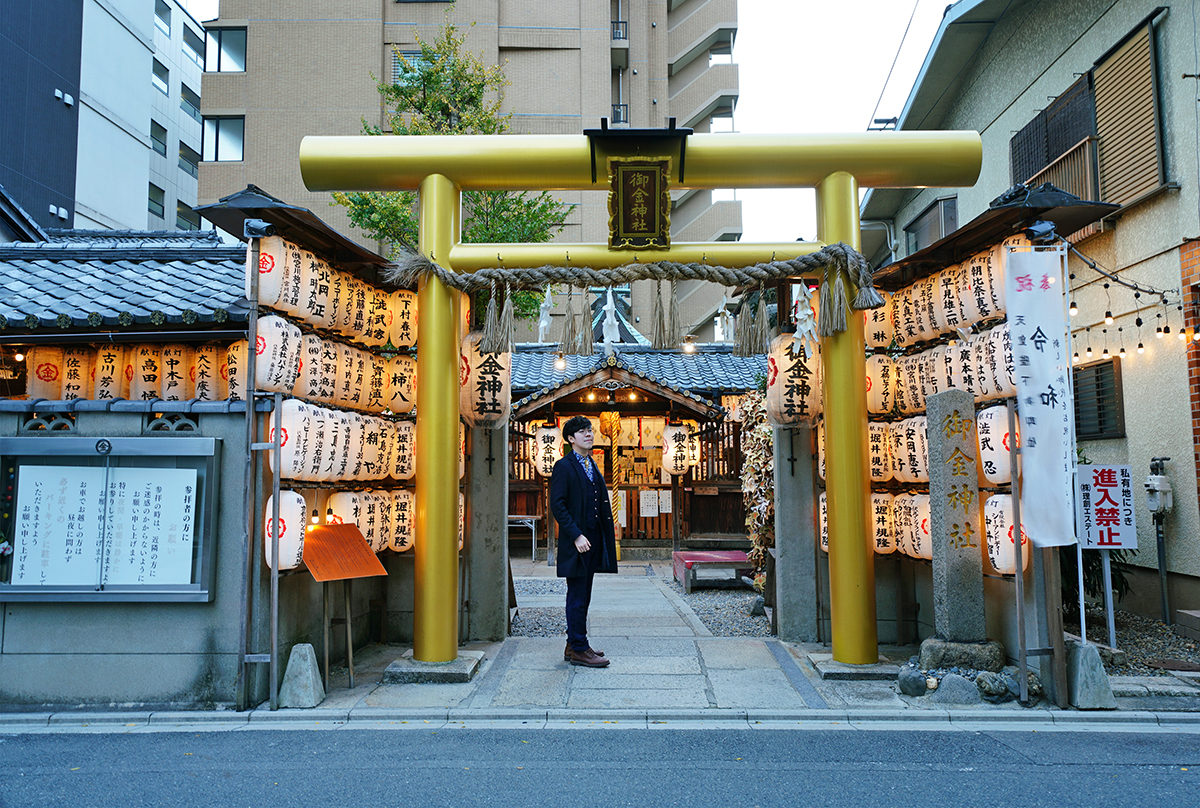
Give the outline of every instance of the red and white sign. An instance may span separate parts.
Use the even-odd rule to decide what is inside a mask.
[[[1084,549],[1137,549],[1137,539],[1131,467],[1127,465],[1077,465],[1077,503],[1080,513],[1080,541]]]

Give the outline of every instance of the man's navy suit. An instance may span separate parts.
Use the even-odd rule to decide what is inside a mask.
[[[590,481],[578,456],[573,450],[555,464],[550,481],[550,508],[558,527],[557,576],[567,578],[568,590],[566,604],[568,642],[575,651],[584,652],[588,647],[586,632],[587,611],[590,604],[593,575],[598,572],[617,573],[615,534],[609,497],[602,473],[593,465]],[[573,542],[583,534],[592,546],[587,553],[580,553]]]

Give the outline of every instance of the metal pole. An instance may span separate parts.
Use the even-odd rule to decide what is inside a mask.
[[[859,312],[848,311],[846,331],[823,338],[824,410],[826,417],[826,486],[828,498],[829,569],[833,660],[851,664],[875,664],[879,661],[873,549],[870,542],[868,433],[865,378],[864,319]],[[858,183],[853,175],[840,171],[826,176],[817,187],[818,237],[826,243],[844,242],[855,249],[860,246],[858,210]],[[841,278],[850,299],[857,292],[849,277]]]
[[[1016,435],[1016,400],[1011,398],[1006,402],[1009,437],[1009,446],[1014,527],[1014,545],[1016,568],[1015,580],[1016,586],[1016,602],[1018,645],[1018,661],[1020,693],[1020,702],[1025,705],[1029,703],[1028,684],[1027,645],[1024,607],[1024,568],[1023,537],[1020,512],[1019,453],[1017,446]]]
[[[423,662],[448,662],[458,658],[458,490],[459,389],[458,294],[433,276],[426,276],[419,283],[418,366],[416,453],[420,459],[416,474],[416,542],[414,550],[414,629],[413,659]],[[433,173],[420,182],[419,205],[419,239],[421,252],[436,264],[447,265],[451,245],[458,239],[459,191],[447,177]]]
[[[1157,561],[1160,580],[1161,604],[1164,624],[1169,626],[1172,624],[1169,610],[1165,547],[1165,529],[1164,525],[1165,515],[1157,512],[1153,517],[1155,525],[1157,549]]]
[[[1085,604],[1084,579],[1082,545],[1078,540],[1076,544],[1077,552],[1077,566],[1078,592],[1080,623],[1080,633],[1081,639],[1085,644],[1088,642],[1086,632]]]
[[[275,424],[272,448],[275,472],[272,476],[273,497],[272,502],[271,561],[270,631],[271,653],[269,666],[270,686],[270,711],[278,710],[278,621],[279,599],[279,541],[280,479],[282,472],[281,448],[283,431],[279,422],[282,402],[282,393],[276,392],[273,397],[273,411],[272,416]],[[251,364],[256,361],[253,352],[249,352]]]
[[[672,529],[673,551],[679,553],[681,544],[681,503],[679,475],[671,475],[672,520]]]
[[[352,621],[352,579],[346,578],[343,582],[345,609],[346,614],[345,619],[346,644],[347,662],[349,677],[349,687],[352,691],[355,686],[353,652]]]
[[[1109,647],[1116,649],[1115,626],[1112,591],[1111,572],[1110,551],[1102,548],[1101,554],[1105,600],[1105,605],[1108,633]]]
[[[327,694],[329,689],[329,654],[331,621],[329,591],[330,583],[326,580],[322,585],[323,642],[323,684]]]
[[[257,334],[259,273],[253,270],[250,274],[250,295],[248,301],[246,387],[243,392],[246,406],[245,429],[245,452],[243,512],[246,518],[244,540],[244,563],[243,578],[245,589],[242,604],[242,618],[240,627],[238,681],[236,688],[239,710],[248,709],[250,700],[249,669],[246,661],[252,634],[254,576],[255,572],[254,551],[257,518],[255,498],[257,487],[255,476],[255,451],[251,448],[256,439],[254,401],[251,392],[256,384],[255,365],[250,347],[256,344]],[[250,266],[256,270],[259,264],[260,238],[254,237],[249,240]]]

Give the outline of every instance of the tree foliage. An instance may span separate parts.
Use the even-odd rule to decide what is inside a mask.
[[[511,115],[500,112],[504,88],[509,84],[501,66],[486,66],[464,46],[466,34],[449,21],[432,41],[419,40],[420,56],[398,54],[398,71],[392,83],[376,83],[388,117],[386,128],[374,126],[363,120],[363,132],[369,135],[418,135],[501,134],[509,130]],[[537,243],[549,241],[559,231],[574,206],[561,203],[547,192],[465,191],[462,195],[462,240],[467,243]],[[388,245],[392,258],[402,249],[414,250],[418,236],[417,194],[413,192],[335,192],[334,202],[345,207],[352,226]],[[535,317],[542,295],[528,292],[513,292],[514,309],[517,317]]]

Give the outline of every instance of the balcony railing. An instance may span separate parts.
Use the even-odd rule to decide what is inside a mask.
[[[628,104],[612,104],[612,115],[611,122],[614,124],[629,124],[629,115]]]
[[[1055,186],[1085,200],[1100,201],[1097,150],[1099,137],[1089,136],[1078,143],[1039,172],[1027,180],[1026,185],[1034,186],[1049,182]],[[1067,236],[1067,242],[1076,243],[1100,232],[1100,222],[1095,222]]]
[[[628,21],[612,21],[612,40],[628,40]]]

